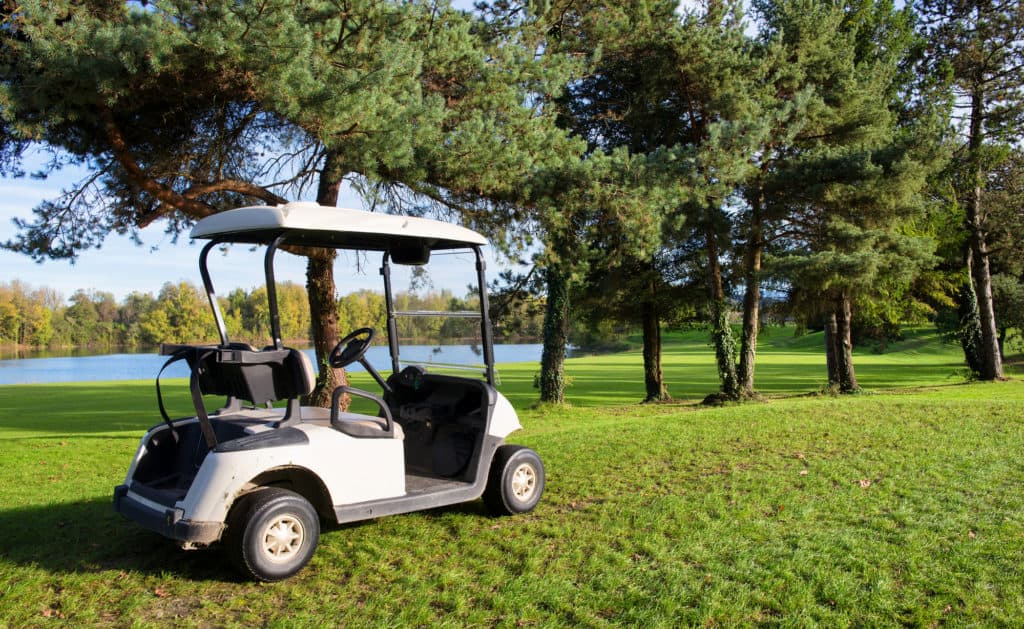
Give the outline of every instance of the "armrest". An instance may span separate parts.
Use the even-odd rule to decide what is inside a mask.
[[[342,385],[337,387],[332,394],[332,399],[330,419],[331,424],[352,436],[361,437],[393,438],[394,434],[394,422],[390,409],[383,399],[366,391]],[[385,424],[385,429],[381,431],[367,432],[346,430],[340,420],[340,398],[345,393],[373,401],[380,407],[384,414]],[[365,416],[370,420],[377,421],[378,417]]]

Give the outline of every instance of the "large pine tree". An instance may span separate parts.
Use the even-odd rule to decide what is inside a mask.
[[[829,383],[844,392],[858,389],[852,358],[853,306],[857,297],[870,294],[881,285],[909,283],[917,271],[931,263],[934,244],[902,227],[924,208],[920,197],[934,153],[928,120],[902,126],[896,94],[903,59],[912,45],[907,12],[894,10],[890,2],[866,0],[837,5],[817,5],[809,11],[805,3],[782,0],[758,4],[769,28],[778,33],[783,50],[799,65],[799,84],[810,90],[803,127],[786,148],[765,192],[787,209],[775,226],[787,248],[773,256],[774,269],[789,283],[793,300],[808,319],[824,316]]]
[[[992,289],[989,232],[999,227],[991,221],[991,208],[985,207],[985,191],[989,185],[988,175],[998,165],[999,145],[1019,143],[1024,123],[1024,93],[1021,89],[1021,77],[1024,72],[1024,7],[1021,3],[990,0],[917,0],[913,5],[920,15],[920,28],[929,41],[929,71],[948,80],[953,93],[961,145],[957,161],[964,167],[956,189],[957,204],[964,208],[967,239],[966,264],[973,287],[964,293],[974,297],[968,309],[977,312],[979,343],[966,345],[969,364],[976,365],[977,375],[986,381],[1003,377]]]
[[[536,42],[450,8],[446,0],[420,3],[358,1],[346,9],[317,1],[260,3],[157,1],[144,6],[96,0],[87,2],[4,2],[0,43],[0,170],[15,174],[26,146],[41,145],[53,149],[53,169],[69,162],[86,166],[92,174],[59,199],[41,204],[8,247],[40,258],[71,257],[84,247],[97,246],[110,231],[133,232],[161,219],[175,235],[203,215],[255,201],[273,203],[311,191],[323,205],[335,205],[343,180],[355,180],[370,189],[386,184],[419,207],[435,205],[453,209],[459,216],[504,241],[525,176],[548,167],[573,149],[545,111],[534,107],[531,98],[564,81],[558,56],[536,54]],[[305,249],[314,342],[322,369],[313,403],[325,403],[343,374],[326,367],[326,356],[338,338],[332,253]]]

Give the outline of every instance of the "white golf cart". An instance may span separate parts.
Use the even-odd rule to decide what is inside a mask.
[[[310,559],[318,543],[321,521],[343,523],[450,505],[481,498],[493,514],[530,512],[542,496],[545,476],[542,461],[532,450],[503,443],[506,436],[521,427],[509,401],[495,390],[493,349],[481,247],[487,240],[473,231],[439,221],[324,207],[306,202],[272,207],[248,207],[214,215],[197,222],[190,237],[210,240],[200,254],[200,271],[219,331],[219,345],[163,345],[160,351],[172,361],[185,360],[191,369],[190,388],[196,416],[171,420],[164,409],[157,375],[158,403],[165,421],[145,433],[123,484],[114,491],[114,509],[137,523],[176,540],[187,550],[222,542],[238,568],[263,582],[281,580],[299,572]],[[316,375],[306,354],[282,346],[273,265],[275,252],[282,246],[316,246],[381,254],[391,375],[385,380],[364,357],[375,332],[369,328],[358,329],[341,340],[329,357],[334,368],[360,362],[384,392],[380,396],[350,387],[337,387],[331,409],[301,406],[301,398],[312,391]],[[474,378],[433,373],[402,358],[396,318],[437,313],[396,311],[392,292],[391,265],[424,265],[433,251],[466,250],[475,257],[480,311],[458,311],[455,316],[479,318],[483,364]],[[261,350],[229,340],[207,266],[208,252],[225,242],[267,246],[264,266],[273,344]],[[368,400],[379,409],[374,415],[341,411],[340,402],[345,393]],[[227,396],[224,408],[208,413],[202,395]],[[275,401],[286,401],[284,408],[272,408]]]

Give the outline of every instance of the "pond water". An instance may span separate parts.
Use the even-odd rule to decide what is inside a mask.
[[[75,354],[59,356],[51,355],[0,360],[0,384],[20,384],[91,381],[143,380],[154,379],[167,357],[158,355],[154,349],[147,352],[92,355]],[[468,365],[483,364],[482,351],[479,346],[465,345],[403,345],[400,349],[402,360],[426,363]],[[539,362],[542,349],[542,344],[495,344],[495,358],[497,363],[528,362]],[[386,375],[390,370],[390,358],[387,346],[374,346],[367,351],[367,358],[371,364]],[[188,377],[188,369],[184,362],[178,362],[168,368],[162,377]],[[306,353],[316,365],[313,349],[305,349]],[[349,371],[364,371],[359,364],[349,366]]]

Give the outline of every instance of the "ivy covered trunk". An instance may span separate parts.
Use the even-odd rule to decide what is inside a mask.
[[[653,280],[649,287],[649,298],[641,304],[641,311],[643,342],[643,358],[646,395],[644,402],[650,402],[663,401],[671,399],[664,380],[661,358],[661,336],[660,319],[654,294],[655,286]]]
[[[836,344],[836,340],[838,333],[837,319],[834,311],[830,310],[826,318],[824,328],[824,335],[826,350],[826,361],[828,381],[830,387],[835,386],[837,379],[838,370]]]
[[[569,318],[569,302],[568,279],[560,267],[556,264],[545,269],[545,278],[547,286],[547,301],[545,311],[543,333],[544,334],[539,383],[541,401],[559,404],[564,402],[564,390],[565,386],[564,369],[565,352],[568,342]]]
[[[739,399],[740,391],[735,359],[736,345],[728,319],[728,303],[725,296],[723,284],[717,237],[709,228],[706,233],[708,256],[708,264],[712,334],[712,338],[715,348],[722,395],[729,399]]]
[[[755,392],[754,388],[756,349],[759,330],[761,292],[760,291],[760,281],[763,246],[762,228],[758,208],[754,207],[744,263],[745,269],[745,288],[743,306],[743,317],[738,375],[741,396],[752,397]]]
[[[970,239],[975,256],[972,277],[977,300],[977,311],[981,334],[980,345],[978,353],[979,363],[978,377],[983,380],[1003,379],[1003,370],[998,341],[998,334],[993,303],[992,285],[987,250],[983,235],[979,232],[972,232]]]
[[[957,308],[959,319],[957,335],[969,368],[973,374],[978,375],[981,370],[980,348],[982,343],[982,336],[978,310],[978,301],[975,293],[972,279],[969,275],[957,296]],[[968,270],[971,266],[971,256],[968,252]]]

